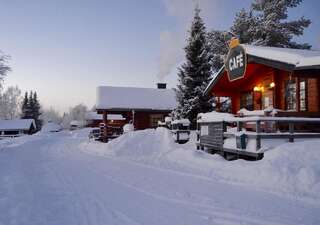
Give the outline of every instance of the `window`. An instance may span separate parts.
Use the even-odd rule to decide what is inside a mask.
[[[301,80],[299,84],[300,91],[299,95],[300,93],[300,111],[306,111],[307,109],[307,96],[306,92],[307,88],[307,83],[305,79],[303,80]]]
[[[248,110],[253,110],[253,97],[252,92],[246,92],[241,95],[240,102],[240,108],[244,108]]]
[[[297,110],[297,106],[296,101],[297,103],[296,94],[296,84],[295,80],[290,80],[286,82],[285,96],[286,106],[286,110],[290,110],[294,111]]]
[[[162,121],[163,119],[163,115],[161,114],[154,114],[150,115],[150,127],[155,128],[158,126],[158,121]]]

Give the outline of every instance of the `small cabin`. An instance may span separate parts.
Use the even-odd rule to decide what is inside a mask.
[[[108,116],[112,114],[121,115],[124,119],[120,125],[122,128],[124,124],[131,123],[136,130],[140,130],[150,128],[156,128],[158,125],[158,121],[163,121],[177,105],[174,91],[171,89],[167,89],[165,84],[162,83],[156,88],[121,87],[105,86],[101,86],[97,88],[97,100],[96,105],[97,113],[102,115],[104,127],[104,133],[106,137],[108,127],[112,126],[112,121],[108,120]]]
[[[36,132],[36,125],[34,119],[14,119],[12,120],[0,120],[0,140],[1,138],[12,137],[18,137],[24,135],[30,135]]]
[[[231,48],[225,64],[216,74],[205,90],[205,94],[217,97],[217,111],[219,111],[219,97],[228,97],[231,101],[231,112],[236,115],[241,109],[245,109],[249,111],[258,110],[264,110],[270,108],[278,109],[277,116],[312,117],[320,117],[320,51],[291,49],[284,48],[266,47],[247,45],[240,45],[233,49]]]
[[[103,115],[96,112],[87,112],[86,117],[86,125],[87,127],[98,128],[103,121]],[[107,117],[108,123],[112,126],[123,126],[125,119],[122,115],[118,114],[108,114]]]
[[[89,111],[91,112],[87,112],[85,116],[86,124],[87,127],[99,127],[99,125],[102,121],[102,115],[97,114],[97,112],[93,111]]]

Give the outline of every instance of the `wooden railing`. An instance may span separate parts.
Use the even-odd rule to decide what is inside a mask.
[[[211,147],[218,150],[227,150],[223,147],[224,139],[227,138],[239,138],[239,133],[248,140],[256,140],[255,150],[257,151],[261,149],[261,139],[288,139],[289,142],[294,142],[295,139],[302,138],[320,138],[320,118],[309,118],[287,117],[262,117],[256,116],[254,117],[239,117],[211,122],[207,122],[203,121],[198,123],[199,129],[203,126],[211,126],[212,130],[206,136],[200,136],[200,130],[198,130],[198,141],[200,146]],[[306,127],[309,123],[313,128],[310,130],[301,130],[302,126]],[[233,131],[227,130],[227,125],[234,127],[236,127],[237,132]],[[221,127],[218,129],[214,128],[214,126]]]
[[[316,129],[316,130],[320,130],[320,118],[309,118],[271,117],[245,117],[243,118],[239,118],[224,120],[224,122],[229,123],[236,123],[238,133],[243,130],[249,122],[252,130],[252,125],[254,125],[253,131],[249,131],[245,130],[245,135],[249,138],[256,138],[256,150],[259,150],[261,147],[261,139],[276,139],[281,138],[288,139],[289,142],[294,142],[295,139],[300,138],[320,138],[320,133],[309,131],[311,130],[304,131],[300,129],[294,129],[298,125],[312,124]],[[235,136],[235,133],[225,132],[224,135],[226,137]]]

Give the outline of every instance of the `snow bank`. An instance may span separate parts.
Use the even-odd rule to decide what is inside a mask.
[[[62,130],[62,126],[58,124],[51,122],[49,122],[43,126],[41,130],[41,132],[47,133],[52,132],[58,132]]]
[[[181,145],[174,142],[170,131],[164,128],[158,128],[155,130],[151,129],[147,130],[131,132],[124,135],[106,144],[97,142],[91,142],[85,141],[80,144],[80,148],[84,151],[93,154],[123,159],[158,167],[191,174],[221,181],[231,183],[254,187],[258,189],[294,198],[315,202],[320,201],[320,153],[318,147],[320,144],[320,139],[295,143],[288,143],[282,144],[274,149],[267,152],[263,160],[254,162],[245,160],[227,161],[218,155],[211,155],[204,152],[195,150],[195,133],[191,133],[191,139],[187,144]]]

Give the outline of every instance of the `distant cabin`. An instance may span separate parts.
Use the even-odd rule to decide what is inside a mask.
[[[205,91],[205,94],[217,97],[228,97],[231,101],[231,112],[236,115],[240,109],[253,110],[263,110],[269,108],[275,108],[280,110],[277,116],[319,117],[320,117],[320,51],[290,49],[284,48],[266,47],[247,45],[242,45],[243,51],[235,48],[234,52],[230,51],[225,65],[217,72]],[[219,102],[217,102],[218,109],[219,111]]]
[[[158,126],[158,121],[163,121],[176,106],[175,92],[171,89],[166,89],[166,84],[160,83],[162,84],[158,84],[158,88],[147,88],[125,87],[101,86],[97,88],[97,101],[96,103],[97,113],[103,115],[103,123],[107,125],[111,125],[112,121],[108,119],[109,115],[112,114],[121,115],[124,119],[123,124],[132,122],[136,130],[139,130],[149,128],[154,128]]]
[[[97,113],[98,112],[91,111],[89,112],[87,112],[85,116],[86,122],[86,126],[89,127],[99,127],[99,125],[102,121],[102,115]]]
[[[104,122],[103,121],[103,115],[96,112],[88,112],[86,115],[86,126],[94,128],[95,127],[99,127],[100,123]],[[122,125],[124,124],[126,119],[120,114],[109,114],[108,113],[107,118],[109,124],[118,125]]]
[[[0,120],[0,138],[11,137],[16,137],[24,135],[28,135],[32,134],[36,132],[36,125],[34,119],[15,119],[13,120]]]

